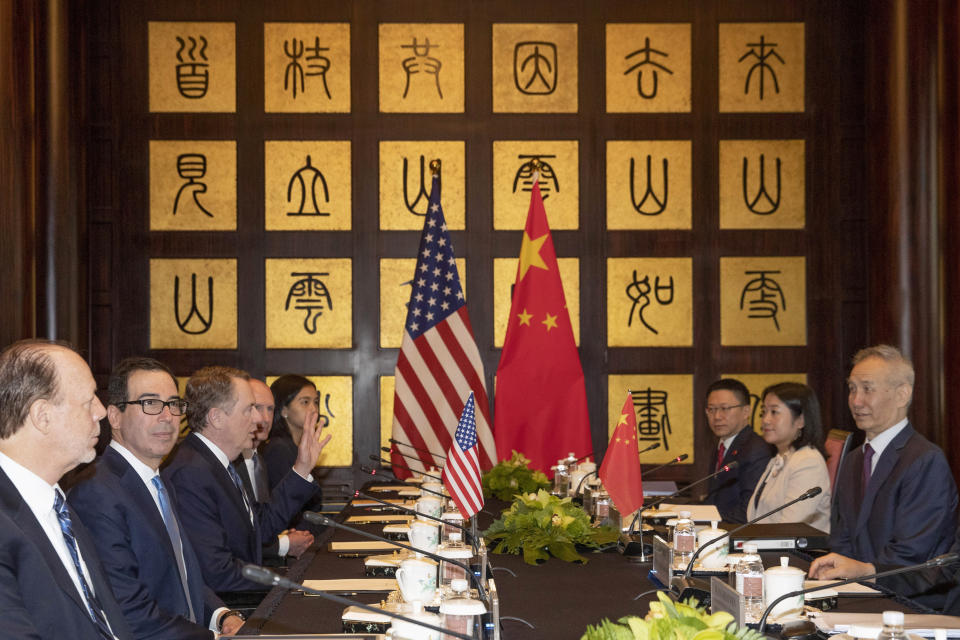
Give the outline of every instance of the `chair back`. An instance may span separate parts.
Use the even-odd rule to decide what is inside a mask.
[[[824,443],[824,447],[828,455],[826,462],[831,483],[831,491],[834,496],[836,495],[836,480],[837,472],[848,451],[850,450],[854,434],[853,432],[839,429],[831,429],[828,433]]]

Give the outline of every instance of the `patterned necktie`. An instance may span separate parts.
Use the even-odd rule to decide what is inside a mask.
[[[725,450],[726,452],[725,446],[723,442],[721,442],[718,450],[716,467],[715,471],[720,471],[723,465],[723,461],[725,454]]]
[[[89,586],[81,565],[78,547],[73,531],[72,523],[63,494],[58,488],[55,492],[54,510],[58,519],[62,534],[78,576],[82,594],[90,616],[100,635],[106,639],[115,640],[98,599]]]
[[[156,475],[150,480],[158,492],[158,499],[163,520],[170,538],[177,562],[184,594],[188,609],[190,622],[196,622],[196,616],[192,604],[183,554],[181,537],[178,524],[170,503],[169,496],[160,476]]]
[[[255,450],[252,455],[253,471],[253,483],[257,501],[262,502],[269,502],[270,498],[270,490],[266,470],[263,465],[262,461]]]
[[[862,490],[863,494],[865,496],[872,473],[872,460],[875,452],[869,443],[865,443],[863,451],[862,484]]]
[[[246,492],[241,479],[236,471],[231,464],[227,464],[227,470],[233,482],[239,491],[243,500],[244,505],[247,511],[252,526],[254,523],[254,515]]]

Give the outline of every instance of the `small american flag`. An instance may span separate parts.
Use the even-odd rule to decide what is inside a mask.
[[[465,405],[458,424],[454,440],[448,452],[448,458],[443,474],[444,484],[464,518],[470,518],[482,508],[484,503],[482,489],[480,468],[477,455],[477,440],[474,397],[472,392]]]

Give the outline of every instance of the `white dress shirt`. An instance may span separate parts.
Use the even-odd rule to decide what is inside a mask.
[[[890,443],[908,424],[908,418],[904,419],[880,433],[874,436],[872,439],[868,438],[865,443],[869,443],[874,452],[871,462],[871,474],[872,474],[884,450]]]

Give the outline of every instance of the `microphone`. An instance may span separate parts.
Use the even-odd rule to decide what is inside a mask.
[[[487,601],[488,599],[486,592],[480,580],[474,573],[472,569],[465,564],[454,559],[443,557],[437,554],[396,541],[391,540],[341,523],[333,519],[313,511],[303,511],[303,517],[310,523],[342,529],[369,539],[387,543],[421,554],[438,562],[446,562],[463,569],[476,586],[482,600]]]
[[[370,460],[387,465],[395,466],[399,468],[407,470],[413,473],[418,473],[422,475],[442,482],[442,478],[438,476],[426,473],[422,471],[415,470],[407,466],[392,462],[374,454],[369,455]]]
[[[425,627],[438,632],[443,636],[451,636],[466,640],[472,640],[472,636],[449,630],[370,605],[312,588],[285,578],[270,570],[257,565],[247,564],[242,569],[243,575],[250,580],[271,587],[279,586],[290,590],[301,590],[345,606],[354,606],[395,619],[419,626]]]
[[[374,476],[378,475],[380,471],[364,465],[361,465],[361,471],[370,475]],[[421,487],[416,487],[421,491],[438,496],[444,499],[448,497],[443,493]],[[403,482],[398,479],[394,475],[394,478],[399,482]],[[411,488],[417,485],[411,484]]]
[[[427,449],[416,447],[408,443],[402,442],[397,440],[393,438],[389,438],[388,441],[394,444],[404,446],[419,452],[426,453],[434,457],[445,459],[448,457],[439,453],[435,453]],[[391,452],[390,448],[382,448],[383,451]],[[399,455],[403,455],[402,453]]]
[[[443,525],[449,525],[459,529],[466,534],[470,535],[471,545],[474,551],[477,552],[476,542],[474,537],[466,527],[438,518],[428,514],[424,514],[404,506],[396,505],[373,496],[358,490],[354,492],[354,497],[360,497],[374,501],[397,509],[411,514],[437,522]]]
[[[651,473],[658,471],[663,468],[685,461],[689,456],[689,455],[685,453],[676,457],[670,461],[664,464],[659,465],[651,469],[647,472],[648,476]]]
[[[387,447],[381,447],[381,451],[388,453],[394,454],[415,462],[422,463],[420,459],[414,456],[408,455],[398,450],[394,451]]]
[[[886,577],[902,573],[917,571],[946,566],[957,563],[960,559],[960,553],[947,553],[935,557],[923,563],[898,568],[858,577],[848,579],[787,593],[777,598],[766,607],[759,623],[759,633],[763,635],[766,625],[766,620],[773,608],[783,600],[805,594],[846,585],[851,583]]]

